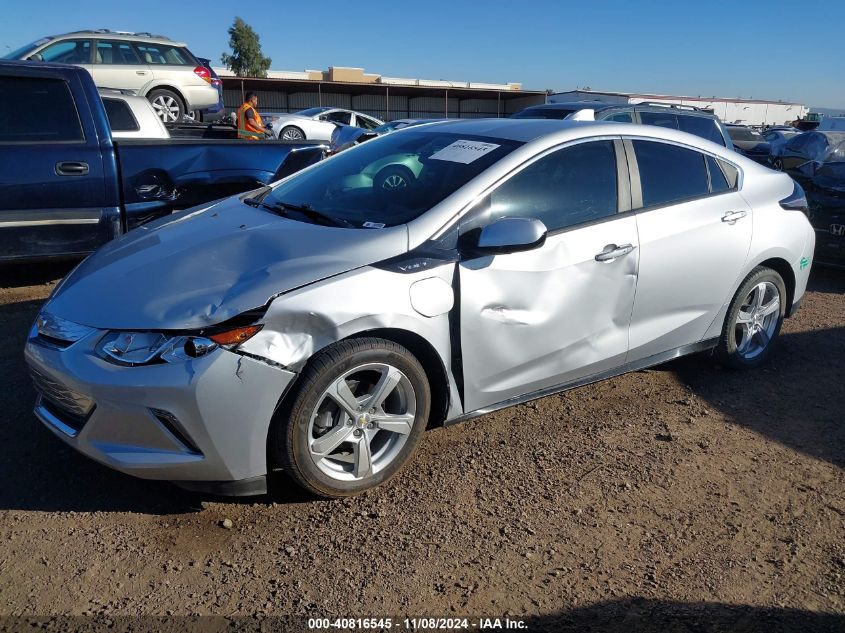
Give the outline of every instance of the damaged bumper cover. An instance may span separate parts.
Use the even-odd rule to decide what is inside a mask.
[[[98,329],[65,347],[41,337],[34,326],[24,352],[38,392],[35,414],[54,434],[83,454],[116,470],[138,477],[183,482],[213,482],[231,487],[233,482],[254,480],[267,474],[266,442],[271,419],[282,395],[295,378],[295,373],[219,347],[204,356],[179,362],[137,366],[118,366],[98,356],[96,348],[106,332]]]

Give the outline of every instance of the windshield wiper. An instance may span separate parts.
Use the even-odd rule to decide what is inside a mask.
[[[306,204],[296,204],[284,202],[266,202],[262,199],[256,199],[256,197],[243,199],[243,202],[251,206],[264,208],[280,215],[289,217],[287,211],[294,211],[300,213],[313,220],[329,226],[343,227],[350,228],[355,226],[352,223],[346,220],[329,215],[316,210]]]

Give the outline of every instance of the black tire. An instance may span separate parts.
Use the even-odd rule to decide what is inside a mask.
[[[737,369],[748,369],[757,367],[763,364],[768,360],[780,331],[786,313],[788,296],[783,278],[774,270],[766,267],[758,266],[745,279],[735,294],[728,310],[720,339],[715,351],[716,358],[723,365]],[[773,330],[766,344],[752,357],[745,356],[738,348],[737,336],[740,328],[737,322],[739,314],[751,292],[763,282],[769,282],[777,291],[779,295],[779,306]]]
[[[427,425],[431,403],[430,388],[427,376],[419,361],[405,348],[394,342],[378,338],[361,338],[342,341],[323,349],[311,359],[299,377],[294,391],[279,410],[273,423],[268,440],[268,455],[272,465],[281,467],[302,487],[319,496],[330,498],[341,498],[359,493],[382,484],[397,474],[412,456]],[[416,400],[414,423],[400,451],[382,470],[363,479],[344,482],[331,477],[318,468],[311,456],[309,445],[311,417],[322,400],[325,390],[340,377],[350,370],[368,363],[388,363],[403,372],[412,386]]]
[[[373,187],[378,191],[390,191],[409,187],[414,183],[416,179],[412,171],[408,168],[402,165],[388,165],[380,170],[373,179]]]
[[[157,115],[166,123],[177,123],[182,121],[187,110],[185,104],[180,95],[169,89],[155,89],[148,94],[147,98],[151,103],[156,111]]]
[[[294,141],[306,140],[306,137],[303,131],[299,128],[295,126],[289,125],[282,128],[278,136],[279,140]],[[287,134],[291,138],[285,138]]]
[[[203,122],[203,116],[201,110],[191,110],[186,113],[184,119],[186,122],[195,123],[199,123]]]
[[[783,164],[782,159],[776,157],[773,161],[772,168],[775,170],[779,171],[783,171]]]

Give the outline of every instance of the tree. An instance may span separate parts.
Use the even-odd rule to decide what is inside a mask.
[[[263,56],[258,36],[252,28],[241,17],[236,17],[232,26],[228,30],[229,38],[229,45],[233,54],[223,53],[221,57],[222,63],[238,77],[266,77],[272,60]]]

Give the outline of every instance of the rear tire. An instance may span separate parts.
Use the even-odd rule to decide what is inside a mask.
[[[431,403],[429,381],[419,361],[405,348],[391,341],[377,338],[362,338],[339,342],[319,352],[308,364],[301,374],[295,391],[279,411],[268,438],[268,454],[272,465],[282,466],[299,485],[320,496],[334,498],[350,496],[377,486],[392,478],[411,458],[427,425]]]
[[[295,126],[286,126],[279,132],[279,140],[288,141],[301,141],[306,139],[305,135],[302,130]]]
[[[150,92],[147,97],[160,119],[165,123],[177,123],[183,120],[186,110],[185,104],[177,93],[167,89],[157,89]]]
[[[780,331],[787,307],[787,293],[783,278],[775,271],[766,267],[756,267],[741,285],[734,297],[728,310],[720,339],[715,351],[717,360],[726,366],[738,369],[745,369],[758,367],[767,361]]]

